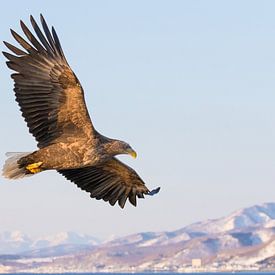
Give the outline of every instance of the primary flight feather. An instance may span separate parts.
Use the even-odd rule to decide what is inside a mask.
[[[83,90],[79,81],[67,62],[57,35],[53,27],[50,31],[43,16],[40,15],[43,32],[31,15],[30,19],[36,38],[22,21],[20,21],[21,27],[28,40],[27,41],[11,29],[14,39],[22,46],[22,50],[4,41],[4,45],[13,53],[2,52],[7,59],[7,66],[16,72],[11,75],[14,82],[14,93],[30,132],[36,139],[39,149],[31,153],[12,153],[6,161],[3,170],[3,175],[8,178],[13,179],[35,174],[47,170],[56,170],[83,190],[89,192],[92,198],[102,199],[113,205],[117,202],[122,209],[127,199],[136,207],[136,198],[142,198],[146,195],[152,195],[158,192],[160,188],[150,191],[142,180],[134,170],[114,157],[119,154],[129,154],[136,158],[136,153],[128,143],[106,137],[97,132],[92,123],[85,103]]]

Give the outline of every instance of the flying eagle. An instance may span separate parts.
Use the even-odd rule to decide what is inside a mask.
[[[24,39],[13,30],[11,32],[16,41],[22,46],[23,50],[16,47],[4,41],[5,46],[14,54],[3,52],[4,56],[8,59],[7,66],[16,72],[11,75],[14,82],[14,90],[16,99],[30,132],[35,138],[38,143],[38,150],[30,153],[11,153],[5,163],[3,169],[3,174],[6,178],[15,179],[34,174],[47,170],[56,170],[66,178],[76,184],[80,188],[90,193],[90,197],[107,201],[113,206],[117,202],[122,209],[128,197],[131,204],[136,206],[137,198],[144,198],[144,195],[155,195],[160,188],[149,191],[144,182],[133,169],[118,160],[115,156],[121,154],[129,154],[136,158],[136,153],[128,143],[103,136],[93,126],[85,103],[83,89],[78,79],[69,66],[54,28],[50,31],[44,18],[40,15],[43,32],[32,16],[29,17],[37,39],[21,20],[21,27],[28,41]]]

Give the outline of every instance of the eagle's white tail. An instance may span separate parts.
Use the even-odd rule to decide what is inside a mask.
[[[20,168],[18,162],[18,160],[24,157],[31,153],[29,152],[10,152],[5,154],[8,157],[3,167],[2,174],[5,178],[12,179],[17,179],[22,178],[26,176],[33,175],[31,174],[27,174],[25,168],[25,167]]]

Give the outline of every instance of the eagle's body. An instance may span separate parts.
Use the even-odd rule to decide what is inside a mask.
[[[44,34],[31,15],[31,22],[38,39],[34,36],[21,20],[21,27],[29,42],[24,39],[11,29],[13,37],[23,47],[24,51],[6,42],[3,42],[14,54],[2,52],[8,60],[7,64],[9,68],[15,71],[11,76],[14,80],[14,90],[16,98],[29,129],[38,142],[38,150],[34,152],[13,154],[7,160],[4,166],[3,175],[8,178],[18,178],[48,170],[56,170],[70,180],[74,182],[82,189],[89,192],[92,198],[108,200],[112,206],[118,201],[119,205],[123,208],[127,199],[136,206],[136,197],[141,197],[145,194],[155,194],[159,189],[154,190],[150,192],[135,171],[114,157],[119,154],[130,154],[135,157],[135,151],[125,142],[108,138],[97,132],[92,123],[85,103],[83,90],[79,81],[71,69],[67,62],[54,28],[50,31],[44,19],[41,14],[41,21],[43,28]]]
[[[90,147],[86,148],[87,144],[84,139],[79,141],[70,143],[65,143],[61,142],[47,146],[36,151],[21,159],[19,164],[24,165],[28,165],[34,163],[40,162],[44,163],[40,166],[41,170],[45,170],[54,169],[58,170],[61,169],[70,169],[83,167],[95,165],[105,160],[106,156],[102,156],[97,152],[97,148]]]

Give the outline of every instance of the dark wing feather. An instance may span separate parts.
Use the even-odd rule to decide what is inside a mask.
[[[57,171],[69,180],[73,182],[80,188],[90,193],[90,196],[99,200],[109,201],[112,206],[118,201],[119,207],[124,208],[127,198],[135,207],[137,203],[136,197],[143,198],[145,193],[149,195],[152,191],[150,192],[142,180],[134,170],[117,159],[113,158],[99,165],[75,169],[61,170]]]
[[[8,67],[17,72],[11,75],[15,82],[14,86],[15,96],[30,131],[36,139],[40,148],[48,145],[57,139],[64,139],[72,135],[76,138],[80,136],[88,137],[94,133],[94,129],[90,120],[88,112],[86,107],[82,88],[78,80],[66,61],[61,45],[53,28],[51,33],[42,15],[41,16],[41,21],[44,32],[43,33],[31,15],[31,23],[36,34],[37,38],[30,31],[25,24],[21,21],[21,27],[29,42],[28,42],[11,29],[11,32],[16,41],[24,48],[24,51],[6,42],[4,42],[7,47],[13,54],[3,52],[4,56],[8,59],[7,63]]]

